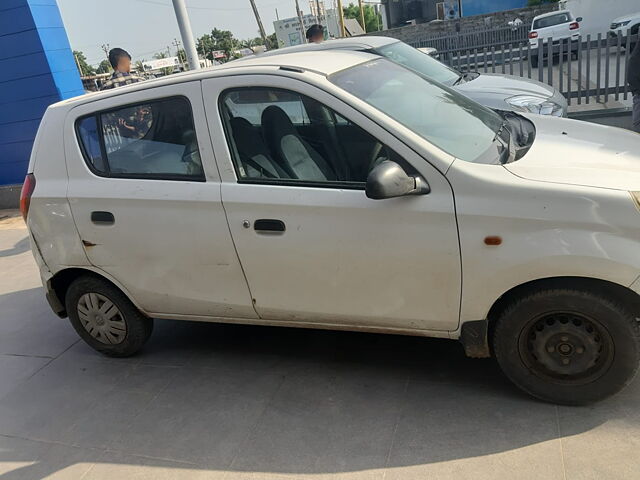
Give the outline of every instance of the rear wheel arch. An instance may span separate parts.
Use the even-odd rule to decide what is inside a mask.
[[[112,279],[96,271],[85,268],[79,268],[74,267],[61,270],[55,274],[48,282],[49,295],[54,294],[58,303],[64,306],[67,292],[71,284],[77,279],[83,276],[90,277],[94,277],[106,281],[122,292],[144,315],[145,313],[139,306],[135,300],[124,288]],[[59,316],[64,317],[69,316],[67,311],[59,313]]]

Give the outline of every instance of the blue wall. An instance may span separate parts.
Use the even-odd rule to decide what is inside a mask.
[[[527,0],[462,0],[463,16],[481,15],[500,11],[526,7],[527,5]]]
[[[84,92],[80,78],[59,11],[56,0],[0,0],[0,185],[20,184],[24,179],[32,146],[39,123],[48,105],[60,100],[83,94]]]

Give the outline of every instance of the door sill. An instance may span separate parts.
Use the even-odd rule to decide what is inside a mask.
[[[298,321],[281,321],[250,318],[213,317],[207,316],[164,314],[147,312],[146,315],[152,318],[175,320],[195,321],[213,323],[239,324],[265,326],[329,330],[389,334],[453,339],[458,337],[451,336],[453,332],[443,330],[411,329],[402,329],[389,327],[325,323],[310,322]]]

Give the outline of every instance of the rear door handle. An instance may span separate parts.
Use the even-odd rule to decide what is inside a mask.
[[[115,223],[115,219],[114,215],[110,212],[104,211],[92,211],[91,214],[91,220],[94,224],[99,225],[112,225]]]
[[[265,233],[276,233],[285,232],[286,228],[285,224],[281,220],[273,219],[259,219],[254,222],[254,230],[258,232]]]

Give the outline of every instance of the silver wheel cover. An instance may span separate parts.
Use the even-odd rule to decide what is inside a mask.
[[[109,345],[115,345],[123,342],[126,336],[127,330],[123,315],[114,303],[106,297],[97,293],[88,293],[79,298],[77,305],[77,310],[80,321],[85,330],[94,338],[102,343]]]

